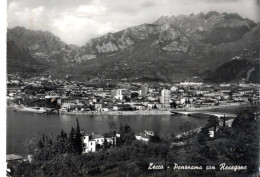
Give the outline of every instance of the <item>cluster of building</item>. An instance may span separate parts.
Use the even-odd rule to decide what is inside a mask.
[[[101,149],[105,146],[105,140],[106,142],[107,148],[113,145],[116,145],[117,139],[118,138],[120,138],[120,134],[118,133],[114,134],[116,135],[105,137],[101,135],[97,134],[96,134],[92,132],[92,134],[87,134],[84,132],[82,132],[83,136],[82,135],[83,149],[83,153],[95,152]],[[154,132],[152,131],[146,131],[146,130],[137,135],[135,135],[136,140],[142,141],[146,143],[149,142],[151,137],[154,136]]]
[[[152,110],[159,110],[198,108],[222,105],[245,103],[249,102],[254,103],[259,101],[259,85],[250,83],[232,83],[210,84],[195,82],[184,82],[171,84],[167,83],[115,83],[91,83],[93,84],[73,81],[66,81],[48,78],[40,78],[22,79],[13,75],[9,75],[7,83],[7,98],[12,101],[22,106],[26,106],[23,101],[25,99],[38,99],[42,100],[47,99],[58,104],[59,106],[59,112],[78,112],[95,111],[99,112],[114,111]]]

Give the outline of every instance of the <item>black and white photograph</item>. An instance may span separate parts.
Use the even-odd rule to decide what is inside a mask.
[[[74,0],[6,0],[6,24],[1,25],[5,31],[0,30],[5,38],[4,42],[2,62],[4,78],[2,82],[5,89],[2,99],[4,103],[2,117],[6,126],[4,132],[5,136],[4,174],[8,177],[165,177],[260,177],[259,145],[260,141],[259,121],[260,87],[260,13],[260,0]]]

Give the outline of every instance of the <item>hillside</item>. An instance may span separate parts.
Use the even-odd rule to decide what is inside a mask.
[[[249,52],[248,50],[244,49],[240,56],[236,56],[230,61],[226,63],[225,63],[219,67],[213,72],[205,72],[206,80],[205,78],[206,81],[215,82],[226,82],[243,80],[247,82],[260,83],[259,70],[260,72],[260,60],[259,56],[257,52]]]
[[[76,54],[75,50],[78,50],[77,46],[73,45],[68,45],[62,41],[61,42],[60,38],[47,31],[36,31],[27,29],[23,27],[16,27],[12,29],[8,29],[7,34],[7,41],[12,42],[15,44],[20,46],[25,49],[29,51],[33,58],[42,63],[56,65],[65,64],[69,64],[70,60],[70,59],[74,58],[75,54]]]
[[[259,43],[259,25],[248,19],[245,19],[236,14],[230,14],[214,12],[207,13],[173,16],[169,17],[163,16],[151,24],[143,24],[138,26],[130,27],[124,30],[114,33],[109,33],[100,37],[92,39],[84,45],[80,47],[65,44],[59,38],[48,32],[36,31],[29,30],[19,27],[8,30],[8,41],[12,41],[16,44],[28,50],[35,60],[41,63],[49,65],[51,70],[56,72],[70,74],[76,77],[108,79],[135,81],[175,81],[192,78],[196,76],[201,77],[206,70],[212,72],[217,68],[223,64],[230,61],[233,57],[239,55],[245,48],[249,51],[258,53]]]
[[[41,73],[46,70],[49,66],[48,66],[37,61],[32,57],[28,50],[24,49],[13,42],[7,42],[7,57],[8,55],[7,62],[7,72],[10,73],[18,72],[33,73]]]
[[[211,12],[207,14],[200,13],[196,15],[192,14],[187,16],[183,15],[168,17],[160,17],[157,21],[152,24],[145,24],[129,28],[125,30],[115,33],[111,33],[92,40],[80,48],[76,57],[80,64],[80,71],[84,74],[95,74],[99,77],[133,80],[160,80],[164,81],[181,80],[197,76],[201,76],[205,69],[213,71],[224,63],[231,60],[232,57],[238,55],[245,48],[251,51],[258,51],[258,42],[259,26],[252,21],[241,17],[236,14],[220,14],[216,12]]]

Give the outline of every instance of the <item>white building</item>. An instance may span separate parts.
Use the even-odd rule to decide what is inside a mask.
[[[98,151],[97,150],[97,148],[99,148],[103,147],[104,141],[104,136],[96,134],[91,133],[93,134],[91,135],[85,134],[83,137],[83,153],[94,152]]]
[[[83,145],[83,153],[95,152],[102,148],[103,148],[105,139],[104,136],[97,134],[92,133],[91,135],[87,134],[86,134],[82,137]],[[118,137],[117,135],[115,136],[107,137],[106,139],[108,144],[111,145],[114,143],[115,145],[116,143],[116,137]],[[120,138],[120,133],[119,136]]]
[[[170,103],[170,90],[164,89],[161,91],[161,103],[165,106],[163,107],[167,107]]]
[[[209,131],[209,137],[213,138],[214,136],[214,131]]]
[[[182,82],[178,85],[185,86],[200,86],[204,83],[200,82],[188,82],[184,81],[186,82]]]
[[[146,130],[142,133],[139,134],[141,135],[135,135],[136,139],[141,141],[148,142],[149,142],[150,139],[153,135],[154,137],[154,132],[152,131],[146,131]]]
[[[118,89],[116,90],[112,90],[111,92],[111,96],[114,98],[122,100],[123,98],[123,93],[122,95],[123,90],[122,89]]]
[[[179,89],[178,88],[177,86],[173,86],[169,89],[173,92],[175,92]]]
[[[60,110],[62,111],[67,110],[78,109],[83,107],[84,105],[81,103],[76,104],[78,103],[62,103],[61,105],[61,109]]]

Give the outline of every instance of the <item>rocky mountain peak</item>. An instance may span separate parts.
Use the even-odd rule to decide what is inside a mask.
[[[166,16],[162,16],[157,19],[159,20],[156,20],[153,24],[159,25],[163,25],[163,24],[171,22],[170,21],[170,17]]]
[[[28,30],[22,27],[18,27],[8,30],[8,40],[15,43],[21,52],[25,49],[27,54],[24,57],[31,55],[37,62],[44,63],[44,62],[51,63],[49,67],[61,66],[70,67],[75,72],[82,74],[92,75],[98,72],[100,78],[102,74],[105,78],[122,77],[132,79],[141,78],[148,78],[166,80],[170,80],[174,78],[179,78],[191,77],[203,72],[207,67],[211,70],[224,63],[245,48],[255,52],[258,44],[256,41],[259,35],[259,29],[253,21],[243,18],[236,14],[219,13],[213,12],[195,14],[172,16],[162,16],[152,24],[143,24],[127,28],[124,30],[113,33],[108,33],[102,36],[92,39],[83,46],[79,47],[65,44],[59,38],[48,32]]]

